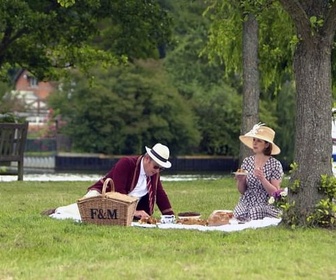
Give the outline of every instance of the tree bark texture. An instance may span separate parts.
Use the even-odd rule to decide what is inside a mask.
[[[259,81],[258,58],[258,23],[254,15],[249,14],[243,24],[243,98],[242,121],[241,134],[245,134],[247,132],[252,129],[253,125],[257,123],[259,119],[258,115],[259,109],[259,102],[260,88]],[[240,163],[247,156],[251,154],[251,150],[241,143],[240,146]]]
[[[292,180],[300,180],[300,188],[298,193],[295,198],[297,208],[301,214],[302,219],[306,217],[320,198],[317,190],[320,180],[320,175],[325,174],[332,175],[331,155],[332,151],[331,128],[331,110],[332,106],[331,79],[330,47],[319,44],[319,48],[313,49],[310,44],[302,42],[297,48],[294,59],[294,67],[297,93],[296,110],[296,126],[295,145],[294,160],[298,165],[298,170],[293,176]],[[302,224],[306,222],[303,219]]]
[[[298,170],[293,173],[291,177],[291,183],[299,182],[299,188],[297,193],[290,194],[290,201],[295,201],[294,212],[299,225],[307,225],[307,218],[312,212],[316,203],[320,200],[321,196],[318,192],[318,188],[322,174],[332,175],[332,169],[331,158],[332,150],[331,127],[332,94],[331,81],[331,51],[335,27],[335,2],[330,6],[330,10],[320,3],[325,1],[303,1],[279,0],[290,15],[293,20],[297,30],[297,34],[300,41],[296,47],[294,55],[294,70],[297,96],[296,97],[296,126],[295,143],[294,162],[298,164]],[[313,16],[324,19],[324,26],[313,26],[309,20]]]

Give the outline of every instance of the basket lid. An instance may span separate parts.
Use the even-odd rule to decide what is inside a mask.
[[[105,197],[108,198],[124,202],[132,203],[137,201],[139,199],[135,197],[134,197],[119,193],[120,192],[107,192],[106,194],[105,192]]]

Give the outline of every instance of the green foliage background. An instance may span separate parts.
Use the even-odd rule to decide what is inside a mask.
[[[29,25],[26,36],[16,41],[6,49],[5,55],[0,57],[3,73],[7,70],[9,65],[28,69],[39,78],[52,77],[61,69],[67,75],[60,81],[60,90],[50,98],[49,103],[53,110],[55,119],[63,121],[58,132],[70,135],[73,145],[73,151],[112,154],[130,154],[143,152],[143,147],[160,141],[170,146],[173,155],[198,154],[238,156],[242,103],[242,82],[239,64],[241,49],[240,35],[241,25],[237,14],[224,13],[222,21],[216,21],[219,9],[204,13],[213,1],[168,0],[150,1],[123,0],[113,1],[90,0],[86,1],[62,1],[64,6],[47,6],[47,1],[17,1],[13,2],[2,0],[3,23],[0,35],[4,36],[6,29],[12,26],[16,32],[22,32],[22,27]],[[287,71],[291,62],[288,58],[292,46],[282,47],[292,38],[290,32],[292,26],[276,5],[260,15],[261,37],[266,43],[261,45],[261,66],[263,89],[260,95],[260,120],[275,129],[277,133],[275,141],[282,147],[281,158],[291,161],[294,147],[294,93],[291,74]],[[4,104],[0,104],[0,111],[7,111],[9,107],[18,112],[17,103],[3,98]],[[12,22],[13,10],[9,9],[14,3],[21,22]],[[0,85],[1,97],[8,88],[4,85]],[[279,31],[279,37],[272,34],[271,27]],[[226,1],[217,1],[225,11]],[[273,21],[273,15],[283,20]],[[216,27],[223,32],[216,35]],[[67,62],[70,67],[62,68]],[[236,5],[229,5],[230,11]],[[48,7],[52,13],[45,13]],[[280,52],[283,47],[286,52]]]
[[[72,137],[77,151],[113,154],[123,154],[142,153],[144,145],[150,145],[156,141],[168,144],[175,153],[191,153],[193,147],[197,146],[199,139],[199,134],[190,105],[185,103],[184,99],[179,95],[175,88],[170,85],[159,62],[149,61],[141,66],[131,64],[124,67],[114,68],[104,71],[100,69],[96,71],[94,84],[89,87],[89,82],[80,75],[76,75],[78,79],[65,86],[65,90],[51,96],[50,103],[53,108],[58,108],[59,112],[67,123],[64,132]],[[76,91],[69,88],[75,83]]]

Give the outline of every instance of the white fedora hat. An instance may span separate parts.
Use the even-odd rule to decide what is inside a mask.
[[[145,147],[147,153],[151,158],[153,160],[162,167],[166,168],[170,168],[171,167],[171,163],[168,161],[170,153],[169,149],[167,146],[160,144],[162,143],[157,143],[151,148]]]
[[[263,123],[259,123],[255,125],[254,125],[252,129],[247,133],[245,135],[239,136],[240,141],[248,147],[252,149],[253,149],[253,138],[255,138],[263,140],[271,144],[272,144],[272,149],[271,153],[272,155],[276,155],[280,153],[281,151],[279,147],[274,143],[275,131],[272,129],[266,126],[265,127]]]

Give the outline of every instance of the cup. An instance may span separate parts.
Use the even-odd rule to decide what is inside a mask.
[[[173,215],[162,215],[161,218],[160,222],[163,224],[171,224],[175,222],[175,216]]]

